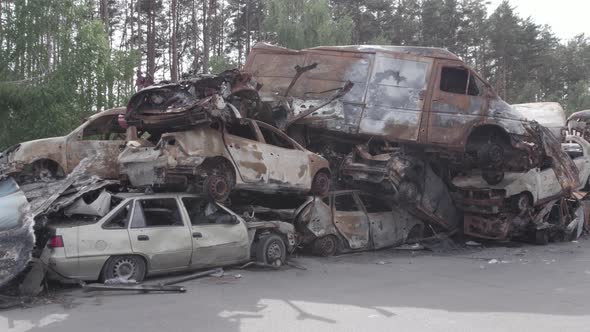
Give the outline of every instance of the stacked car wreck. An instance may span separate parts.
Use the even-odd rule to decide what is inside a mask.
[[[141,280],[147,275],[256,261],[266,265],[283,265],[291,252],[301,247],[321,256],[395,246],[441,232],[498,240],[531,236],[539,242],[579,235],[585,224],[582,195],[573,193],[584,188],[590,175],[590,144],[582,137],[561,135],[559,123],[552,130],[523,116],[518,109],[542,112],[542,105],[529,104],[512,107],[500,99],[489,84],[451,52],[434,48],[379,46],[321,47],[296,51],[260,43],[253,48],[243,70],[229,70],[217,75],[203,75],[179,82],[164,82],[145,88],[131,97],[127,107],[100,112],[65,137],[21,143],[6,150],[0,158],[1,204],[18,205],[20,213],[0,215],[0,246],[12,245],[5,238],[24,233],[21,247],[12,251],[20,257],[0,282],[0,286],[23,270],[33,251],[33,222],[37,243],[33,256],[40,257],[54,277],[89,280],[128,279]]]

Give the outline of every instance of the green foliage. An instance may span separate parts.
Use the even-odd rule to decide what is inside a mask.
[[[2,19],[11,23],[0,31],[0,125],[0,149],[20,141],[65,134],[78,125],[83,118],[94,112],[126,103],[127,98],[133,91],[134,64],[138,63],[139,53],[135,51],[111,51],[109,40],[102,23],[91,18],[89,8],[78,1],[68,0],[30,0],[4,4]]]
[[[234,62],[229,58],[225,56],[212,56],[210,59],[210,63],[209,63],[211,68],[210,72],[216,74],[217,74],[229,69],[236,68],[236,63]]]
[[[266,0],[265,4],[266,12],[265,18],[262,25],[268,40],[283,46],[290,48],[301,49],[321,45],[329,45],[346,44],[350,43],[350,32],[353,26],[352,18],[345,16],[333,20],[331,9],[327,0]]]

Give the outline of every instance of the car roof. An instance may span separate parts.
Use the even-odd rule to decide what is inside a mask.
[[[429,47],[409,46],[376,45],[355,45],[333,46],[320,46],[301,50],[301,51],[290,49],[262,42],[259,42],[252,48],[257,49],[265,49],[280,53],[295,53],[313,51],[326,51],[345,52],[368,53],[388,53],[392,54],[397,53],[401,53],[424,57],[437,58],[462,61],[457,55],[456,55],[444,48]]]
[[[88,120],[91,120],[105,116],[116,114],[125,114],[126,110],[126,108],[124,107],[118,107],[116,108],[108,109],[94,114],[89,117],[88,116]]]

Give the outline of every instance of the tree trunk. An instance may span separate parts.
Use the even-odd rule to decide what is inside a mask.
[[[210,40],[209,31],[210,15],[208,15],[208,8],[207,0],[203,0],[203,26],[202,30],[203,36],[203,62],[202,60],[203,68],[203,73],[207,74],[209,67],[209,56]]]
[[[101,21],[103,22],[106,33],[110,35],[109,32],[109,15],[108,4],[108,0],[100,0],[99,8]]]
[[[178,57],[177,44],[178,22],[178,12],[177,14],[178,9],[177,0],[172,0],[171,6],[172,18],[172,46],[171,44],[172,52],[172,61],[171,76],[171,80],[174,82],[178,81]]]
[[[147,48],[147,71],[152,80],[155,74],[156,69],[155,58],[156,55],[155,42],[156,29],[155,24],[155,13],[154,6],[155,0],[150,0],[148,10],[148,25]]]

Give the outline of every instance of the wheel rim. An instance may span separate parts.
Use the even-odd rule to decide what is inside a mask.
[[[267,259],[267,261],[271,263],[276,261],[277,260],[281,260],[282,256],[282,248],[280,244],[276,241],[273,241],[268,245],[266,253]]]
[[[528,210],[530,206],[530,202],[529,197],[525,195],[521,195],[518,200],[518,207],[519,211],[524,212]]]
[[[210,182],[209,188],[209,192],[211,196],[212,197],[216,200],[224,200],[228,194],[228,185],[224,179],[218,176],[214,176],[216,177]]]
[[[499,145],[495,144],[489,148],[488,153],[489,158],[492,163],[498,163],[502,161],[503,159],[503,149]]]
[[[335,252],[336,246],[336,244],[334,240],[331,236],[327,236],[317,240],[318,242],[317,250],[320,255],[327,256],[331,255]]]
[[[135,261],[134,261],[130,259],[122,259],[118,261],[117,262],[113,268],[113,276],[117,278],[128,279],[129,279],[135,275],[137,268]]]
[[[329,177],[324,173],[318,173],[315,178],[314,184],[313,187],[313,191],[317,194],[323,194],[329,191],[330,181]]]

